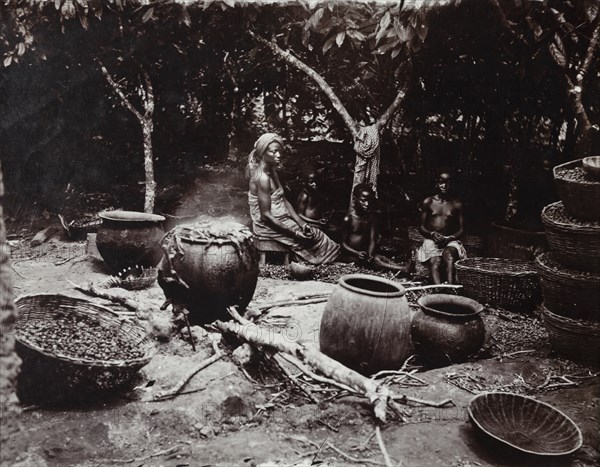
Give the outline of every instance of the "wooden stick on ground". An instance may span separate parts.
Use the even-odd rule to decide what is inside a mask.
[[[435,288],[461,289],[462,289],[463,285],[443,284],[434,284],[430,285],[420,286],[405,288],[406,291],[412,291],[425,290]]]
[[[384,458],[386,467],[394,467],[394,464],[393,464],[385,446],[380,430],[379,426],[377,426],[375,430],[376,435],[379,446]]]
[[[294,299],[289,300],[285,300],[268,303],[256,306],[256,304],[254,308],[259,311],[263,313],[273,308],[277,307],[281,307],[299,305],[306,305],[325,302],[328,300],[328,296],[323,296],[321,297],[311,298],[294,300]]]
[[[368,459],[361,458],[357,458],[346,453],[340,449],[338,448],[330,442],[325,443],[327,446],[335,451],[343,457],[353,462],[359,463],[363,463],[375,465],[386,465],[376,461],[375,461]]]
[[[121,296],[113,294],[107,291],[98,289],[98,288],[91,284],[86,287],[80,285],[75,283],[68,279],[66,279],[75,289],[80,291],[88,295],[96,297],[105,299],[121,305],[131,310],[135,311],[139,311],[141,307],[137,301]]]
[[[222,358],[224,355],[220,350],[215,340],[210,340],[215,354],[199,363],[196,367],[186,374],[176,385],[169,389],[157,393],[149,399],[143,400],[143,402],[162,400],[172,397],[174,397],[178,395],[192,378],[199,372]]]
[[[107,462],[120,464],[135,463],[133,462],[139,463],[150,459],[155,457],[159,457],[165,455],[171,454],[175,452],[183,446],[177,445],[168,449],[162,450],[146,456],[136,458],[124,459],[107,459]]]

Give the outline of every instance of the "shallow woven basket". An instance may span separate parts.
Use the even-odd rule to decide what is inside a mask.
[[[511,259],[474,257],[457,261],[455,265],[458,282],[463,285],[463,291],[466,296],[493,307],[519,311],[532,311],[541,301],[541,293],[538,275],[532,262]]]
[[[564,456],[572,453],[579,449],[583,443],[582,433],[576,424],[566,415],[551,405],[526,396],[503,392],[487,392],[476,396],[469,402],[468,409],[469,417],[473,424],[479,431],[502,445],[526,454],[540,456]],[[542,465],[532,459],[529,465]]]
[[[573,319],[558,315],[550,311],[544,306],[542,309],[542,316],[544,325],[548,332],[550,343],[555,351],[573,360],[584,363],[600,366],[600,323],[591,321]]]
[[[15,328],[16,349],[22,359],[31,364],[30,368],[43,369],[44,375],[27,375],[33,378],[48,376],[52,378],[53,382],[67,389],[90,390],[115,388],[129,382],[140,368],[150,362],[155,350],[154,344],[146,335],[145,330],[120,317],[109,309],[84,299],[55,294],[40,294],[19,297],[15,303],[18,309],[18,316]],[[143,356],[135,359],[113,360],[109,361],[75,357],[41,348],[20,335],[19,329],[32,321],[44,321],[74,314],[78,315],[93,316],[100,324],[113,326],[115,335],[119,334],[135,343],[143,352]],[[40,380],[40,384],[48,382]]]
[[[573,217],[566,211],[562,202],[556,202],[545,207],[542,212],[542,220],[545,226],[546,235],[551,249],[558,262],[568,268],[585,271],[600,271],[600,223],[578,220]]]
[[[554,253],[543,253],[536,258],[536,266],[539,272],[543,297],[545,306],[552,312],[561,316],[576,319],[584,319],[594,321],[600,321],[600,274],[564,268],[557,262]]]
[[[158,270],[153,267],[145,268],[138,266],[133,269],[129,268],[132,272],[128,274],[128,270],[121,271],[117,276],[116,286],[124,288],[128,290],[139,290],[147,288],[153,285],[157,278],[157,274]]]
[[[573,215],[578,218],[596,221],[600,221],[600,182],[591,180],[587,178],[580,181],[570,180],[566,175],[566,171],[579,170],[583,173],[582,162],[582,158],[556,166],[553,170],[555,184],[566,209]]]

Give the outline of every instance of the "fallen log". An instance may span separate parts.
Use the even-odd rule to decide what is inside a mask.
[[[399,411],[396,401],[417,403],[439,407],[453,402],[449,399],[439,402],[423,400],[404,395],[396,395],[384,384],[364,376],[322,353],[310,343],[306,343],[291,341],[282,335],[263,328],[240,316],[235,307],[229,307],[228,311],[236,322],[227,322],[217,321],[212,324],[215,328],[224,333],[232,333],[242,340],[258,347],[268,347],[284,354],[288,354],[296,358],[286,359],[296,366],[309,376],[315,375],[312,371],[306,370],[305,365],[321,373],[325,378],[317,375],[316,381],[325,382],[361,395],[367,398],[373,406],[375,417],[385,423],[388,405],[397,412]]]

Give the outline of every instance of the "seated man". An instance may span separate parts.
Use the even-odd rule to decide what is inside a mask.
[[[380,238],[379,229],[379,218],[372,208],[375,197],[374,191],[368,184],[360,183],[355,186],[352,193],[353,197],[353,207],[345,218],[344,239],[342,245],[342,250],[346,259],[353,261],[371,268],[392,270],[407,273],[408,269],[406,266],[396,263],[390,259],[376,252]]]
[[[461,202],[453,196],[451,189],[451,176],[447,173],[440,173],[436,187],[438,192],[433,196],[426,198],[422,204],[421,224],[419,229],[425,239],[422,245],[416,252],[416,261],[423,263],[429,262],[433,284],[441,284],[441,268],[443,263],[445,271],[445,277],[448,284],[453,284],[455,279],[454,262],[458,259],[466,258],[466,250],[458,239],[463,234],[463,207]]]
[[[323,212],[326,202],[324,195],[318,188],[316,171],[311,166],[304,171],[304,184],[298,196],[296,203],[296,211],[302,220],[314,227],[324,230],[327,225],[327,219]]]

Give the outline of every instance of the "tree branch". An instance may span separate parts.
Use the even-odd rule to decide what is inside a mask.
[[[250,35],[259,43],[268,47],[278,56],[306,74],[316,82],[326,94],[352,134],[354,139],[358,131],[358,126],[345,107],[325,79],[309,66],[294,56],[288,51],[283,50],[274,42],[269,41],[249,30]]]
[[[397,95],[392,103],[385,112],[381,115],[376,124],[379,129],[383,128],[388,122],[392,116],[393,116],[400,105],[406,94],[406,87],[404,86],[399,90]]]
[[[600,34],[600,23],[599,14],[596,20],[596,25],[591,39],[589,43],[584,62],[581,67],[578,73],[577,78],[577,85],[583,88],[583,81],[591,63],[595,52],[595,50],[598,45]]]
[[[99,65],[101,70],[108,82],[111,86],[116,94],[118,95],[122,102],[125,107],[133,113],[140,121],[144,121],[144,117],[131,103],[127,98],[123,92],[121,88],[114,80],[101,61],[98,60]]]

